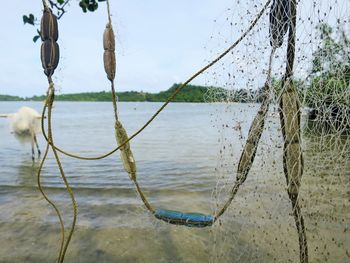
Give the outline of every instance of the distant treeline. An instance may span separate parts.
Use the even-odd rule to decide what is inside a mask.
[[[0,94],[0,101],[23,101],[24,99],[20,97],[17,96],[3,95]]]
[[[259,94],[261,90],[257,91],[241,89],[233,92],[222,88],[193,85],[188,85],[179,93],[177,95],[172,101],[177,102],[215,102],[219,101],[252,102],[259,102],[260,98]],[[166,91],[162,91],[158,93],[139,92],[135,91],[118,92],[118,101],[153,102],[163,102],[182,84],[175,84]],[[96,102],[111,101],[111,92],[102,91],[100,92],[92,92],[56,95],[54,100],[61,101],[94,101]],[[26,98],[22,98],[17,96],[0,95],[0,101],[45,101],[45,96],[35,96]]]

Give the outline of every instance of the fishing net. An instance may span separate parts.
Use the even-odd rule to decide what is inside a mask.
[[[350,154],[349,150],[350,106],[349,68],[350,64],[349,49],[350,26],[348,17],[349,3],[345,1],[299,1],[297,11],[295,62],[293,78],[301,106],[301,137],[300,144],[303,157],[303,174],[298,198],[304,218],[310,262],[344,262],[350,259],[348,248],[350,244],[348,233],[349,210]],[[287,59],[286,53],[288,41],[285,35],[283,43],[274,53],[271,68],[271,88],[269,93],[270,107],[253,165],[247,179],[240,188],[230,207],[212,230],[213,245],[211,253],[212,262],[229,262],[233,259],[237,262],[297,262],[299,258],[299,241],[288,192],[283,164],[284,142],[280,120],[282,85]],[[261,102],[264,84],[269,68],[269,57],[271,50],[269,31],[269,19],[266,15],[240,44],[226,57],[206,73],[206,85],[211,86],[206,95],[207,102],[218,102],[226,104],[214,113],[213,122],[218,132],[220,149],[218,153],[215,171],[217,178],[217,185],[211,197],[214,201],[213,210],[219,209],[231,193],[232,187],[236,180],[240,157],[247,139],[249,129],[253,119],[259,109],[257,102]],[[214,20],[214,30],[205,48],[211,56],[216,56],[218,50],[234,40],[246,28],[265,1],[236,1]],[[274,1],[273,5],[279,2],[283,5],[289,1]]]
[[[214,225],[204,230],[178,227],[158,221],[150,221],[153,228],[139,237],[144,243],[140,249],[153,242],[152,249],[145,249],[144,260],[154,261],[153,249],[162,250],[163,241],[169,245],[163,249],[170,251],[175,247],[180,248],[161,259],[168,261],[180,258],[192,261],[231,262],[272,262],[345,261],[350,257],[347,248],[349,244],[347,222],[349,218],[349,136],[349,21],[347,17],[349,5],[346,1],[299,2],[295,11],[291,0],[271,1],[271,5],[265,11],[266,1],[236,1],[216,17],[213,33],[205,47],[208,52],[208,65],[193,75],[185,84],[189,83],[198,76],[205,79],[205,84],[210,87],[205,95],[205,100],[215,106],[211,112],[212,124],[217,131],[217,147],[216,167],[212,169],[216,179],[216,186],[212,193],[212,217],[206,217],[205,226]],[[139,129],[128,135],[117,115],[116,98],[113,96],[117,143],[120,147],[124,168],[133,182],[147,210],[139,208],[124,217],[124,222],[132,216],[138,218],[138,225],[145,225],[152,215],[164,221],[190,226],[198,225],[197,215],[155,209],[148,202],[147,198],[158,206],[164,204],[182,208],[195,199],[193,192],[181,200],[177,195],[172,198],[164,176],[164,191],[156,195],[146,189],[143,194],[142,187],[152,180],[152,175],[137,182],[135,161],[128,140],[147,132],[148,126],[167,105],[175,95],[186,86],[180,85],[162,107]],[[51,147],[63,180],[72,200],[74,218],[66,241],[62,241],[58,260],[63,261],[70,238],[73,234],[77,212],[77,208],[73,193],[64,174],[57,152],[81,159],[88,159],[66,153],[53,143],[53,130],[50,122],[54,96],[54,85],[51,77],[58,63],[59,52],[56,35],[51,35],[57,26],[48,8],[43,12],[47,20],[47,37],[44,30],[41,57],[44,69],[50,83],[46,105],[48,111],[47,148]],[[104,52],[105,69],[114,94],[115,62],[112,23],[109,15],[109,22],[105,31]],[[190,163],[187,167],[185,157],[178,162],[187,173],[194,169]],[[209,250],[208,254],[203,253],[195,254],[198,246]],[[139,247],[129,247],[124,251],[134,251]],[[117,149],[103,156],[89,159],[102,159]],[[256,18],[263,9],[261,20]],[[177,245],[169,244],[169,239]]]

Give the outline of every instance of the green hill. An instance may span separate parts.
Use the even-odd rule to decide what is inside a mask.
[[[17,96],[3,95],[1,95],[0,93],[0,101],[20,101],[24,99]]]
[[[222,88],[193,85],[188,85],[172,100],[175,102],[212,102],[205,99],[207,91],[215,89],[215,101],[227,101],[229,92]],[[145,102],[143,101],[152,102],[164,102],[181,84],[175,84],[167,90],[156,93],[140,92],[134,91],[118,92],[117,95],[119,101],[132,102],[130,101]],[[70,94],[62,94],[54,96],[56,101],[95,101],[100,102],[107,101],[111,101],[111,92],[107,91],[103,91],[99,92],[90,92]],[[246,91],[248,90],[237,90],[234,97],[230,92],[230,101],[241,102],[254,102],[258,97],[257,95],[260,91]],[[14,96],[0,95],[0,101],[45,101],[45,95],[22,98]]]
[[[172,87],[165,91],[162,91],[158,93],[153,93],[132,91],[120,92],[117,93],[119,101],[137,101],[160,102],[164,102],[173,92],[180,84],[174,84]],[[111,101],[111,92],[107,91],[102,91],[100,92],[90,92],[67,94],[61,94],[55,96],[55,100],[60,101]],[[210,87],[189,85],[179,93],[173,101],[178,102],[204,102],[204,95]],[[0,101],[43,101],[46,97],[43,95],[39,96],[35,96],[27,98],[21,98],[16,96],[0,95]]]

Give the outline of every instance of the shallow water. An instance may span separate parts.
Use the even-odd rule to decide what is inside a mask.
[[[264,262],[275,260],[282,262],[298,260],[298,245],[287,195],[281,161],[282,152],[278,118],[269,116],[255,163],[247,181],[221,222],[211,228],[197,229],[170,225],[157,221],[145,210],[135,192],[134,186],[122,168],[119,153],[98,161],[83,161],[61,156],[64,169],[76,195],[79,213],[77,227],[66,257],[66,262]],[[234,179],[234,173],[249,125],[259,105],[248,104],[191,104],[173,103],[142,133],[132,141],[131,145],[137,164],[139,182],[153,206],[176,210],[212,214],[218,203],[223,203]],[[0,248],[1,262],[53,262],[57,256],[60,235],[58,221],[54,212],[41,196],[36,185],[36,177],[39,161],[32,164],[29,145],[22,145],[11,135],[6,119],[0,119],[0,231],[2,239]],[[59,102],[55,104],[53,119],[55,144],[67,151],[86,156],[96,156],[115,148],[112,108],[111,103]],[[346,156],[333,165],[340,166],[338,178],[331,180],[333,184],[328,193],[332,198],[337,198],[337,204],[312,197],[320,193],[317,188],[328,184],[324,178],[314,181],[312,169],[306,168],[304,192],[306,219],[312,248],[326,244],[336,230],[338,243],[321,254],[310,249],[311,258],[322,261],[326,258],[328,250],[337,251],[336,262],[345,262],[348,253],[345,248],[350,243],[344,231],[344,221],[349,210],[346,190],[349,185]],[[49,196],[58,203],[63,212],[67,229],[72,215],[69,198],[65,190],[51,153],[44,167],[42,181]],[[160,107],[161,103],[119,103],[120,117],[130,136]],[[305,137],[305,147],[307,168],[320,164],[321,151],[312,148],[312,140]],[[0,102],[0,113],[14,112],[23,104],[18,102]],[[324,215],[317,209],[318,205],[334,209]],[[42,103],[30,102],[25,104],[41,111]],[[325,219],[328,215],[339,213],[336,220]],[[43,151],[44,141],[40,134],[39,143]],[[280,249],[282,237],[287,248]],[[312,219],[313,209],[317,212],[316,220]],[[343,213],[339,212],[344,205],[348,205]],[[335,170],[330,164],[329,171]],[[323,227],[315,227],[323,223]]]

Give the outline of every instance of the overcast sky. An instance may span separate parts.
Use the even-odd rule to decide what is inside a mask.
[[[110,0],[114,28],[117,35],[117,70],[116,83],[117,91],[132,90],[154,92],[167,89],[174,83],[181,83],[217,54],[228,47],[248,25],[261,7],[255,3],[264,4],[265,0],[241,2],[228,0]],[[78,5],[79,0],[71,0],[71,4],[67,7],[68,11],[59,22],[60,63],[53,78],[59,93],[70,93],[109,90],[110,86],[104,71],[103,60],[102,35],[107,21],[105,1],[101,3],[97,12],[84,14]],[[42,12],[41,1],[12,0],[3,2],[0,20],[0,94],[18,95],[23,97],[44,94],[47,88],[47,82],[42,69],[40,58],[40,40],[34,44],[32,39],[36,32],[36,27],[23,24],[22,15],[32,13],[40,19]],[[346,25],[345,30],[349,33],[349,0],[317,0],[318,5],[313,5],[314,1],[304,0],[299,3],[299,13],[302,19],[298,21],[298,40],[303,41],[303,46],[296,51],[301,60],[305,54],[310,56],[317,47],[317,43],[307,45],[315,34],[315,26],[321,21],[334,24],[337,18],[342,18],[342,23]],[[233,74],[243,81],[236,88],[244,87],[250,75],[260,76],[256,82],[252,82],[252,88],[258,88],[263,82],[265,75],[249,70],[249,66],[254,68],[258,62],[260,68],[265,69],[268,55],[262,48],[259,54],[257,47],[268,46],[268,17],[266,14],[261,21],[262,27],[253,31],[254,36],[249,39],[252,43],[243,47],[239,58],[237,49],[223,69],[234,60],[237,68]],[[301,76],[310,68],[309,61],[300,61],[297,57],[295,74]],[[206,81],[204,75],[192,82],[196,84],[213,84]],[[240,76],[238,71],[242,67],[248,69]],[[284,58],[285,50],[281,47],[280,52]],[[211,45],[212,50],[203,48]],[[229,69],[224,69],[225,76]]]
[[[162,1],[164,0],[132,1],[112,0],[111,4],[113,24],[117,33],[117,89],[122,91],[129,90],[140,90],[154,92],[167,89],[174,83],[182,81],[204,64],[207,54],[203,48],[210,35],[213,25],[213,19],[230,5],[231,0],[210,1],[192,0]],[[97,12],[84,14],[78,6],[78,1],[73,0],[67,12],[59,22],[59,41],[61,56],[59,66],[55,73],[55,82],[62,93],[109,90],[109,86],[105,76],[102,58],[103,53],[102,42],[102,34],[107,20],[105,3],[101,3]],[[42,69],[40,59],[40,40],[36,43],[32,43],[32,38],[35,34],[35,28],[22,22],[22,15],[32,13],[41,18],[41,1],[28,1],[12,0],[3,3],[0,19],[0,32],[1,38],[0,47],[0,94],[6,94],[24,96],[44,94],[46,89],[46,82]],[[201,83],[200,78],[196,83]]]

